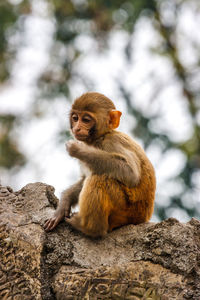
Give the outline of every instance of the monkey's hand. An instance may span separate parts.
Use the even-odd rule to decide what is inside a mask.
[[[70,213],[70,209],[71,209],[70,207],[66,207],[66,209],[63,208],[61,209],[56,210],[53,216],[54,217],[52,217],[45,222],[44,227],[45,231],[47,231],[47,232],[52,230],[59,224],[62,219],[64,219],[64,217],[69,217]]]
[[[73,140],[69,140],[66,144],[66,149],[68,152],[70,156],[78,158],[78,154],[79,154],[83,146],[83,143],[78,141]]]

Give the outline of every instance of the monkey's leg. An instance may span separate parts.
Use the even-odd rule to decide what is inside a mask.
[[[129,216],[129,212],[125,210],[123,211],[118,210],[114,210],[111,214],[109,218],[109,231],[110,233],[113,229],[121,227],[121,226],[133,223],[131,220],[131,218]]]
[[[70,215],[71,207],[72,206],[76,204],[77,204],[79,195],[83,185],[84,177],[76,183],[74,184],[70,187],[62,192],[62,195],[57,208],[53,216],[46,221],[44,225],[44,228],[46,232],[53,230],[64,217],[68,217]]]
[[[116,205],[112,211],[109,217],[109,231],[120,226],[130,224],[134,224],[134,225],[143,223],[149,221],[150,218],[153,212],[154,194],[151,189],[145,186],[141,188],[141,186],[137,188],[138,187],[129,189],[123,186],[124,196],[126,200],[122,206]]]
[[[98,216],[98,213],[96,212],[95,218],[92,214],[88,215],[88,218],[90,218],[86,220],[87,217],[81,217],[79,213],[76,214],[69,218],[65,218],[65,221],[73,227],[78,230],[89,236],[94,237],[101,237],[105,235],[107,233],[108,229],[107,230],[108,225],[107,222],[108,224],[107,218]]]
[[[81,220],[81,219],[78,213],[75,214],[69,218],[70,217],[66,217],[65,220],[65,221],[73,227],[80,231],[82,231]]]
[[[79,196],[79,209],[80,209],[79,213],[66,220],[66,222],[70,223],[73,227],[81,231],[87,235],[94,237],[104,236],[108,231],[108,218],[112,205],[110,198],[109,191],[109,187],[110,185],[109,180],[106,180],[104,175],[98,176],[100,175],[92,175],[86,179],[84,183],[83,188]]]

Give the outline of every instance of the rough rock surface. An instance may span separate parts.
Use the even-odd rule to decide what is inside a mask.
[[[52,214],[57,203],[57,199],[54,194],[54,188],[41,182],[27,185],[18,192],[13,192],[10,188],[0,186],[0,299],[26,300],[31,299],[127,299],[134,300],[145,299],[149,300],[154,299],[168,300],[177,299],[200,299],[200,221],[193,219],[187,224],[183,224],[172,218],[156,224],[148,223],[136,226],[129,225],[114,231],[102,239],[91,239],[73,230],[63,222],[54,231],[47,234],[43,229],[44,221]]]

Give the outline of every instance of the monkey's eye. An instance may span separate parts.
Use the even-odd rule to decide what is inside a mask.
[[[71,117],[74,122],[77,122],[78,120],[78,115],[74,114],[73,113],[72,117]]]
[[[90,123],[92,119],[91,118],[90,116],[83,116],[82,121],[85,123]]]

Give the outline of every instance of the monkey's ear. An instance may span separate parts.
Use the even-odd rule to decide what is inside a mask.
[[[110,118],[109,123],[110,128],[115,129],[119,126],[120,120],[120,118],[122,114],[121,112],[116,110],[112,110],[112,112],[111,110],[109,114]]]

